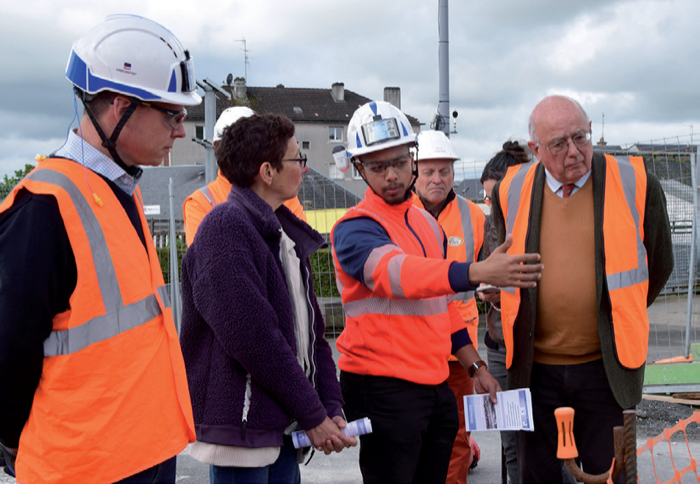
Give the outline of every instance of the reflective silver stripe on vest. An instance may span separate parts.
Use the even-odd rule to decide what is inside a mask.
[[[166,287],[167,286],[161,286],[157,288],[158,293],[160,297],[164,307],[167,308],[171,307],[171,305],[169,291]]]
[[[101,226],[87,201],[78,188],[66,175],[50,169],[39,169],[28,175],[29,179],[59,186],[68,193],[77,211],[90,246],[103,304],[108,314],[96,317],[77,327],[59,331],[53,331],[44,343],[44,356],[56,356],[76,352],[94,343],[104,340],[145,323],[162,313],[155,294],[127,306],[123,303],[115,271]]]
[[[625,197],[636,228],[638,263],[637,267],[631,270],[607,275],[608,290],[613,290],[631,286],[645,281],[649,279],[648,268],[646,261],[646,250],[640,235],[640,216],[636,206],[636,177],[635,170],[628,157],[616,157],[618,164]]]
[[[506,233],[506,236],[512,234],[513,227],[519,208],[520,200],[520,196],[527,171],[533,166],[534,162],[523,164],[521,164],[517,172],[512,178],[507,195]],[[500,289],[511,294],[515,294],[515,288],[511,286],[512,287],[504,287]]]
[[[471,215],[471,211],[468,202],[462,197],[458,195],[456,197],[457,204],[460,214],[460,219],[463,232],[466,255],[466,262],[474,262],[474,257],[475,246],[474,239],[474,233]],[[456,301],[467,302],[474,298],[474,291],[468,291],[455,294],[453,299]]]
[[[335,274],[336,272],[336,276],[335,279],[337,288],[339,293],[342,295],[342,294],[344,290],[344,286],[340,277],[338,270],[336,269]]]
[[[474,239],[474,232],[471,217],[471,211],[467,201],[460,196],[456,196],[457,203],[460,213],[460,218],[464,237],[464,241],[466,253],[466,262],[474,262],[474,257],[475,246]]]
[[[455,301],[460,301],[465,303],[469,301],[473,298],[474,298],[474,291],[468,291],[466,292],[462,292],[454,294],[453,297]]]
[[[518,212],[521,192],[528,169],[533,166],[534,162],[523,164],[521,164],[516,175],[512,179],[507,196],[507,209],[508,211],[506,221],[506,236],[512,233],[514,223]]]
[[[418,212],[422,214],[425,218],[433,231],[441,251],[443,258],[446,256],[445,252],[443,232],[440,226],[433,216],[426,211],[418,209]]]
[[[199,189],[199,190],[203,195],[208,202],[212,205],[212,207],[216,206],[215,198],[208,187],[209,186],[205,186]]]
[[[370,290],[374,291],[375,284],[372,275],[377,265],[383,256],[393,250],[400,250],[395,244],[388,244],[383,246],[373,249],[365,262],[363,273],[365,284]]]
[[[445,297],[437,298],[415,300],[382,298],[371,297],[356,301],[345,303],[344,308],[345,312],[348,317],[356,317],[368,314],[378,314],[388,316],[433,316],[443,314],[447,312],[447,301]]]

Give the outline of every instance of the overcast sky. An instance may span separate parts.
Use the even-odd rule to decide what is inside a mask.
[[[21,0],[0,2],[0,36],[3,73],[0,77],[0,176],[12,173],[39,154],[49,154],[62,144],[73,115],[73,97],[64,73],[72,42],[111,13],[133,13],[152,18],[170,29],[193,54],[197,78],[206,77],[223,84],[227,74],[244,76],[243,37],[249,51],[248,85],[329,88],[333,82],[344,82],[345,88],[371,98],[382,99],[385,86],[400,86],[403,110],[428,126],[438,104],[438,0],[214,0],[199,3],[188,0],[90,0]],[[535,0],[454,0],[449,3],[450,109],[459,111],[453,142],[469,168],[489,159],[507,139],[527,139],[527,118],[538,101],[548,94],[561,93],[578,99],[592,120],[594,141],[601,137],[601,119],[605,113],[604,135],[609,144],[628,145],[641,141],[689,142],[694,129],[700,134],[699,50],[700,1],[694,0],[588,0],[583,2]]]

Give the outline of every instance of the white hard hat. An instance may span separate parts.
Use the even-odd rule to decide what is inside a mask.
[[[214,130],[213,143],[217,142],[222,138],[223,132],[227,127],[235,123],[239,119],[251,116],[255,114],[253,110],[245,106],[229,107],[222,112],[215,125]]]
[[[147,101],[156,101],[184,105],[198,105],[202,98],[197,94],[193,60],[172,32],[154,21],[134,15],[111,15],[103,22],[92,29],[73,44],[66,70],[66,77],[78,88],[89,95],[105,91],[115,92]]]
[[[342,171],[346,171],[349,167],[349,163],[342,163],[342,155],[346,155],[348,160],[369,153],[405,144],[412,144],[416,142],[416,136],[412,129],[408,118],[397,108],[389,103],[380,101],[372,101],[358,108],[351,119],[348,128],[348,149],[343,153],[334,154],[338,168]]]
[[[418,134],[417,138],[420,149],[419,153],[417,157],[417,161],[432,159],[447,159],[455,161],[460,159],[455,150],[449,138],[442,131],[436,130],[430,130],[426,131],[422,131]]]

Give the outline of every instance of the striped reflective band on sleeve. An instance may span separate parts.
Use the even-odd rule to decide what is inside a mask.
[[[78,188],[66,175],[50,169],[39,169],[28,175],[29,179],[59,186],[68,193],[77,211],[90,246],[103,304],[107,313],[92,319],[77,327],[59,331],[53,331],[44,343],[44,356],[56,356],[76,352],[94,343],[104,340],[145,323],[162,313],[155,294],[127,306],[123,302],[115,271],[101,226],[87,201]],[[166,290],[159,287],[158,292],[162,295]]]
[[[636,231],[638,262],[637,267],[631,270],[607,275],[608,290],[613,290],[631,286],[645,281],[649,279],[648,268],[646,261],[646,250],[640,235],[640,216],[636,206],[636,176],[634,168],[629,160],[629,157],[616,157],[625,196],[628,206],[636,227]]]
[[[374,292],[375,284],[373,277],[373,273],[382,257],[393,250],[401,251],[399,247],[393,244],[387,244],[373,249],[365,262],[363,273],[365,286]],[[391,283],[392,287],[393,283]],[[400,279],[399,284],[400,286]]]
[[[443,314],[447,312],[447,301],[445,297],[415,300],[403,299],[379,298],[371,297],[343,304],[345,312],[348,317],[357,317],[368,314],[380,314],[386,316],[433,316]]]
[[[459,196],[456,197],[458,207],[460,212],[460,218],[463,232],[466,255],[466,262],[474,262],[474,257],[475,246],[474,241],[474,234],[471,216],[471,210],[466,200]],[[471,292],[472,296],[473,298],[473,292]]]
[[[213,195],[208,187],[209,186],[205,186],[199,189],[199,190],[203,195],[208,202],[210,203],[212,207],[216,206]]]

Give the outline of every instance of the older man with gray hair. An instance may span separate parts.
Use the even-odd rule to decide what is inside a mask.
[[[494,217],[500,242],[509,234],[514,235],[510,254],[540,253],[546,270],[536,288],[504,288],[501,293],[502,316],[508,374],[508,389],[529,387],[532,393],[535,432],[519,432],[516,441],[521,482],[562,482],[561,462],[556,458],[557,432],[553,411],[558,407],[569,406],[575,409],[574,431],[583,470],[593,475],[609,470],[613,456],[613,426],[623,424],[622,411],[640,403],[647,350],[649,325],[646,309],[661,291],[673,268],[673,255],[665,197],[657,177],[647,172],[643,157],[615,157],[594,152],[591,140],[591,122],[578,102],[563,96],[548,96],[535,107],[530,118],[530,149],[539,162],[513,167],[494,189],[492,200]]]

